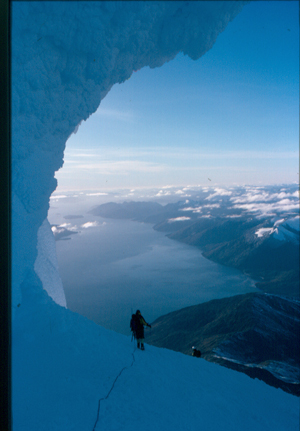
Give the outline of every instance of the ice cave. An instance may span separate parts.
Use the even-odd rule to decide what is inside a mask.
[[[212,47],[218,35],[248,2],[241,1],[111,2],[100,1],[92,2],[11,2],[12,144],[12,427],[13,431],[42,430],[127,430],[138,424],[146,430],[163,429],[196,430],[199,423],[205,424],[207,429],[294,430],[298,428],[296,398],[272,389],[260,382],[251,381],[245,376],[236,375],[213,364],[203,366],[196,376],[192,375],[190,358],[153,348],[149,353],[153,362],[142,365],[127,346],[127,338],[102,329],[86,319],[67,310],[63,288],[57,269],[54,238],[47,219],[50,195],[56,188],[55,172],[62,167],[66,140],[95,111],[114,83],[122,83],[143,66],[158,67],[171,60],[181,51],[196,61]],[[132,384],[132,391],[139,390],[140,385],[148,389],[139,402],[139,411],[132,405],[129,385],[111,390],[116,378],[122,370],[125,379],[135,380],[128,374],[134,362],[138,378]],[[196,397],[190,398],[191,387],[185,387],[186,378],[172,379],[180,362],[189,377],[195,381]],[[197,397],[201,397],[201,382],[204,378],[210,387],[199,409]],[[104,403],[108,396],[117,398],[111,405]],[[233,402],[234,415],[225,413]],[[213,392],[221,387],[222,398]],[[156,390],[152,378],[153,374],[157,376]]]

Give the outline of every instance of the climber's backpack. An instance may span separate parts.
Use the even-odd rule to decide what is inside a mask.
[[[135,336],[137,328],[136,315],[134,314],[132,314],[132,317],[130,323],[130,328],[133,333],[134,337]]]

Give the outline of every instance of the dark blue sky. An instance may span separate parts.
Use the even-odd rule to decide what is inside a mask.
[[[102,102],[97,112],[81,125],[77,133],[69,139],[65,156],[65,166],[57,175],[60,189],[92,189],[178,185],[207,185],[208,177],[213,185],[292,183],[298,181],[299,111],[299,4],[295,1],[254,1],[245,6],[242,11],[219,36],[213,48],[196,62],[181,53],[172,61],[157,69],[144,68],[132,74],[131,78],[124,83],[115,85]]]

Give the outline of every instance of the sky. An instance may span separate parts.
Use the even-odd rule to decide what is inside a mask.
[[[276,184],[298,183],[299,172],[299,5],[296,1],[255,1],[246,5],[241,12],[218,37],[212,49],[195,62],[182,54],[159,68],[152,69],[146,67],[136,72],[124,83],[115,85],[101,103],[96,113],[80,125],[78,131],[69,138],[65,152],[64,167],[55,174],[59,184],[56,193],[77,190],[87,190],[102,191],[123,188],[140,188],[193,185],[214,186]]]

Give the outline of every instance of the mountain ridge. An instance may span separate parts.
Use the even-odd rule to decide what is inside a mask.
[[[261,293],[250,293],[211,301],[179,310],[160,317],[153,322],[151,334],[147,338],[147,342],[158,347],[163,347],[191,355],[193,345],[200,349],[204,359],[244,373],[253,378],[257,378],[272,386],[279,388],[294,395],[300,396],[300,357],[299,353],[300,337],[300,302],[287,298]],[[276,364],[281,369],[276,371]]]

